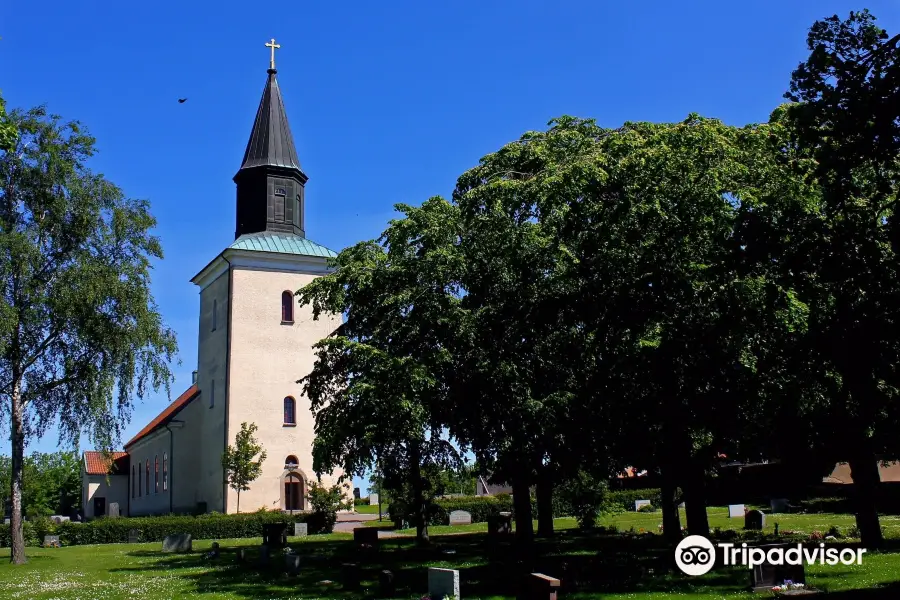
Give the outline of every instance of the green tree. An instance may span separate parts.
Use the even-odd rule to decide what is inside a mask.
[[[237,492],[237,510],[239,513],[240,492],[250,490],[250,484],[258,478],[262,471],[262,465],[267,456],[266,452],[253,435],[258,429],[255,423],[249,423],[244,422],[236,436],[234,445],[228,445],[222,455],[222,463],[228,485]]]
[[[146,201],[127,199],[120,189],[84,164],[93,153],[94,141],[77,122],[63,123],[40,107],[26,112],[14,111],[8,116],[19,132],[15,143],[0,155],[0,263],[0,393],[4,415],[11,419],[12,563],[25,563],[22,511],[25,442],[57,423],[61,440],[75,445],[81,433],[89,434],[97,448],[113,448],[135,400],[145,398],[150,391],[165,387],[168,394],[171,374],[168,366],[176,351],[175,335],[163,324],[150,291],[151,260],[163,258],[159,240],[149,232],[156,225]]]
[[[454,286],[461,264],[455,251],[458,217],[454,207],[441,198],[431,198],[419,208],[397,206],[405,217],[393,220],[379,241],[364,242],[343,250],[335,260],[336,272],[319,278],[299,291],[300,304],[311,304],[315,319],[322,313],[346,314],[346,320],[333,335],[316,344],[317,360],[311,373],[302,380],[315,417],[314,468],[318,474],[340,466],[348,476],[360,475],[377,466],[386,489],[396,492],[408,485],[412,496],[412,521],[416,522],[418,543],[428,544],[427,513],[428,471],[436,466],[442,468],[455,464],[459,458],[456,448],[443,437],[447,372],[451,368],[459,302]]]
[[[876,507],[878,482],[877,456],[897,456],[896,429],[898,422],[898,332],[900,297],[898,250],[900,243],[900,217],[896,210],[900,163],[900,35],[890,38],[865,9],[844,19],[834,16],[814,23],[806,38],[810,56],[795,69],[786,97],[794,102],[772,116],[790,127],[794,136],[786,150],[815,162],[815,177],[821,194],[781,226],[793,240],[781,262],[785,275],[801,291],[811,310],[810,348],[824,366],[821,373],[826,394],[821,400],[816,429],[835,432],[826,445],[844,451],[839,459],[849,459],[856,494],[857,524],[864,544],[870,548],[881,546],[882,538]]]
[[[14,123],[7,114],[5,106],[5,101],[0,95],[0,151],[6,151],[14,145],[17,135],[16,128]]]

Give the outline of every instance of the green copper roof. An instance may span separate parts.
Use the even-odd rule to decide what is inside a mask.
[[[242,235],[230,245],[231,249],[267,252],[328,258],[332,258],[338,256],[335,252],[310,240],[296,235],[267,232],[254,233]]]

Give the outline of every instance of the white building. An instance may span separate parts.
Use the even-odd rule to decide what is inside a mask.
[[[342,323],[340,315],[324,315],[314,322],[310,307],[301,308],[292,294],[316,277],[328,272],[327,262],[335,253],[305,237],[304,211],[306,174],[301,170],[274,69],[270,70],[240,169],[234,178],[237,189],[235,241],[192,277],[200,292],[198,358],[195,382],[129,441],[114,462],[111,474],[102,469],[107,462],[97,452],[85,452],[83,483],[83,502],[86,518],[107,513],[110,502],[119,502],[120,514],[133,516],[201,511],[236,512],[237,494],[226,485],[221,459],[225,446],[233,441],[243,421],[259,426],[256,436],[268,454],[261,477],[240,498],[241,513],[260,509],[304,510],[312,467],[313,417],[298,381],[312,370],[315,358],[312,346]],[[335,473],[323,483],[333,483],[341,473]]]

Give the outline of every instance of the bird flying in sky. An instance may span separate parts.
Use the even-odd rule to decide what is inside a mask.
[[[178,101],[178,103],[182,103],[182,104],[187,101],[187,98],[179,98]]]

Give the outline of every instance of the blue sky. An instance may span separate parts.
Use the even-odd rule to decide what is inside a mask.
[[[53,1],[0,3],[0,89],[12,108],[46,103],[53,112],[83,122],[98,140],[94,167],[135,197],[150,198],[167,258],[156,266],[152,287],[163,315],[177,333],[181,359],[173,394],[187,387],[196,362],[198,290],[188,280],[234,238],[234,186],[231,179],[238,168],[266,76],[268,50],[263,44],[273,36],[282,46],[276,57],[280,83],[301,162],[310,179],[307,188],[307,236],[335,250],[379,235],[398,202],[417,204],[434,195],[449,195],[459,174],[490,152],[562,114],[596,118],[604,126],[616,126],[627,120],[674,121],[694,111],[735,125],[765,120],[787,87],[791,71],[805,55],[805,31],[819,17],[869,7],[889,32],[900,30],[900,4],[895,0],[870,1],[866,4],[831,1],[610,1],[458,0],[451,2],[170,2]],[[125,437],[132,435],[169,402],[161,395],[137,406]],[[58,442],[53,432],[28,449],[52,451]]]

